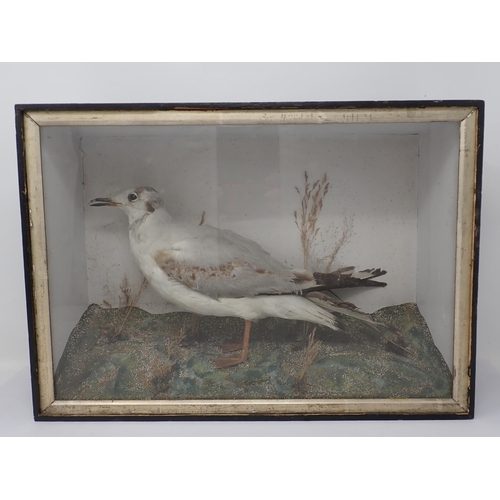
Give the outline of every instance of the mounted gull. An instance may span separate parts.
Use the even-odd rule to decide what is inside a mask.
[[[289,268],[275,259],[258,244],[231,231],[206,225],[196,225],[174,219],[165,209],[159,193],[150,186],[126,190],[111,198],[95,198],[90,202],[90,206],[113,206],[124,210],[129,219],[129,233],[131,250],[142,272],[150,284],[164,299],[185,311],[203,315],[240,317],[245,320],[244,336],[240,356],[221,357],[215,360],[216,366],[222,368],[245,362],[248,356],[251,321],[269,317],[307,321],[325,326],[334,330],[338,329],[335,315],[343,314],[355,317],[376,325],[370,316],[353,310],[347,304],[336,302],[322,291],[351,287],[386,286],[374,279],[387,273],[380,269],[371,269],[356,273],[354,267],[343,268],[331,273],[312,273],[306,270]]]

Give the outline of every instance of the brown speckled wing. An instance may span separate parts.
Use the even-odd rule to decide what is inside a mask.
[[[169,278],[179,282],[191,289],[213,298],[233,298],[269,294],[291,293],[298,290],[291,276],[281,276],[271,271],[257,267],[243,260],[236,258],[223,264],[215,265],[195,265],[185,261],[181,251],[160,251],[155,254],[155,261]]]

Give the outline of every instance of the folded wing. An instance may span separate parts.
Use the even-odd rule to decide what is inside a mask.
[[[276,260],[257,243],[242,237],[229,230],[221,230],[208,226],[198,226],[194,235],[185,234],[171,249],[158,251],[155,256],[156,262],[169,277],[200,293],[215,298],[233,298],[269,294],[297,293],[300,289],[294,279],[293,271]]]
[[[191,231],[185,231],[171,248],[158,251],[155,255],[156,262],[170,278],[181,283],[191,289],[213,298],[234,298],[267,295],[299,293],[306,294],[314,291],[365,286],[385,286],[386,284],[371,279],[386,274],[382,269],[369,269],[356,273],[354,267],[343,268],[331,273],[312,273],[306,270],[295,270],[285,266],[275,259],[257,243],[228,230],[222,230],[209,226],[194,226]]]

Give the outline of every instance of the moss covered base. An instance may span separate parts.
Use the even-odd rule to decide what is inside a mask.
[[[152,314],[137,308],[104,309],[96,305],[90,305],[71,334],[56,372],[55,381],[57,399],[71,400],[171,399],[364,398],[390,398],[451,397],[452,377],[442,356],[436,347],[416,304],[409,303],[382,309],[372,315],[375,319],[399,330],[397,335],[392,328],[374,328],[361,321],[350,318],[343,321],[341,332],[318,327],[311,339],[315,325],[271,318],[255,323],[251,329],[249,361],[231,368],[217,370],[212,359],[223,356],[220,344],[228,340],[242,341],[244,321],[234,318],[199,317],[199,335],[192,334],[193,315],[186,313]]]

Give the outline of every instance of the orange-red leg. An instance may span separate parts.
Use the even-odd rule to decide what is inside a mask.
[[[244,362],[248,359],[249,347],[249,342],[251,326],[251,321],[245,319],[245,327],[242,346],[235,344],[230,344],[231,347],[230,350],[237,350],[241,349],[242,351],[241,356],[234,356],[217,358],[214,360],[217,368],[224,368],[237,365]]]
[[[193,313],[191,316],[191,336],[195,337],[197,340],[199,335],[200,329],[199,325],[200,321],[199,319],[199,315]]]

